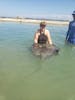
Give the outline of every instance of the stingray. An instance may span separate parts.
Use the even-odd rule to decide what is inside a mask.
[[[42,47],[38,46],[35,46],[33,43],[32,50],[33,54],[36,56],[40,57],[41,58],[45,58],[50,57],[54,55],[57,55],[59,53],[59,49],[56,45],[52,44],[54,45],[41,46]]]

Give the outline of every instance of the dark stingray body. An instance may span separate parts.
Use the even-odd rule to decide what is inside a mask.
[[[45,46],[43,46],[41,47],[33,45],[32,48],[32,50],[33,54],[42,58],[46,58],[57,54],[59,53],[59,48],[58,48],[54,45],[49,46],[51,45]]]

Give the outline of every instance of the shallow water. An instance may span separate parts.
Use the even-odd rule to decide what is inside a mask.
[[[67,26],[48,26],[46,27],[50,30],[53,41],[60,49],[60,54],[47,59],[41,59],[37,57],[34,56],[31,51],[31,46],[33,43],[33,39],[34,33],[37,29],[39,26],[35,24],[9,23],[2,22],[4,23],[0,23],[0,100],[75,100],[75,47],[70,46],[65,44],[65,42],[64,42],[67,29]]]

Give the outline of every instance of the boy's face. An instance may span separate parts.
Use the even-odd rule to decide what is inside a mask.
[[[43,29],[45,28],[45,25],[40,25],[40,28]]]
[[[75,20],[75,15],[73,15],[73,19]]]

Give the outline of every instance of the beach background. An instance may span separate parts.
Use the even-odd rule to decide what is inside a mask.
[[[14,18],[13,17],[11,18],[12,17],[8,18],[4,17],[5,18],[1,17],[0,20],[0,22],[12,22],[25,23],[31,23],[40,24],[40,22],[45,21],[47,24],[52,25],[68,25],[69,24],[69,20],[55,20],[51,19],[53,20],[49,19],[44,19],[30,18],[16,18],[18,17]]]
[[[58,46],[60,48],[60,52],[59,55],[46,59],[41,59],[33,55],[32,50],[31,52],[31,47],[33,43],[33,38],[35,31],[39,28],[39,24],[20,23],[4,22],[0,22],[0,100],[43,100],[75,100],[75,71],[74,73],[75,67],[74,68],[75,62],[75,48],[67,45],[65,43],[65,37],[68,26],[47,25],[47,29],[49,29],[50,30],[52,39],[54,44]]]

